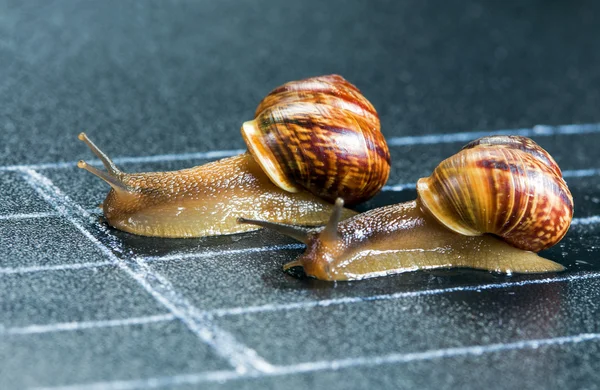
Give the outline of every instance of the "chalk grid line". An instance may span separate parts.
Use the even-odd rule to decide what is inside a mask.
[[[17,213],[0,215],[0,221],[5,220],[34,219],[60,216],[60,213],[48,211],[50,212]],[[580,178],[585,177],[600,176],[600,169],[590,168],[591,169],[566,170],[562,172],[564,178]],[[416,182],[409,182],[405,183],[401,183],[389,185],[385,185],[381,190],[383,192],[401,192],[409,190],[416,190]],[[101,208],[88,208],[86,211],[91,214],[102,214]],[[24,168],[17,170],[21,172],[27,172],[29,169]]]
[[[386,140],[389,146],[405,146],[467,142],[487,135],[518,135],[532,137],[539,137],[561,135],[578,135],[600,133],[600,123],[591,123],[589,124],[575,124],[551,126],[545,125],[539,125],[529,128],[508,129],[484,131],[462,132],[413,136],[390,137]],[[116,164],[143,163],[212,159],[230,157],[245,152],[244,148],[232,150],[220,150],[204,152],[177,154],[167,154],[152,156],[126,157],[119,157],[112,159]],[[77,161],[37,164],[0,166],[0,171],[20,171],[26,169],[36,170],[55,169],[63,169],[76,167]],[[100,164],[99,160],[91,159],[87,162],[93,164]]]
[[[173,254],[162,256],[151,256],[143,257],[143,260],[148,263],[164,261],[208,258],[219,256],[229,256],[233,255],[246,254],[284,250],[290,250],[303,249],[305,245],[294,243],[290,244],[276,245],[227,250],[184,253]],[[92,262],[65,264],[38,266],[17,267],[11,268],[10,267],[0,268],[0,276],[5,275],[68,270],[96,268],[114,265],[112,261],[101,261],[97,262]]]
[[[440,349],[409,353],[395,353],[379,356],[340,359],[293,364],[285,366],[278,366],[272,371],[268,373],[238,373],[234,371],[212,371],[194,374],[189,374],[124,381],[111,381],[55,387],[36,388],[38,390],[102,390],[106,389],[119,390],[145,389],[185,385],[192,385],[211,382],[223,382],[236,380],[283,376],[346,369],[357,367],[365,367],[395,364],[405,364],[414,362],[435,360],[455,357],[478,356],[497,352],[567,345],[600,340],[600,333],[584,333],[571,336],[541,339],[526,340],[509,343],[504,343]]]
[[[176,316],[172,314],[164,314],[162,315],[157,315],[108,320],[90,321],[77,321],[65,323],[59,323],[44,325],[32,325],[21,327],[16,327],[4,329],[0,328],[0,335],[26,335],[59,332],[99,328],[125,326],[138,325],[176,320]]]
[[[80,220],[89,221],[91,215],[84,209],[70,200],[67,196],[46,177],[31,169],[27,169],[23,173],[24,180],[46,201],[85,236],[113,263],[128,274],[159,302],[181,321],[197,336],[234,367],[237,372],[268,372],[272,369],[272,365],[264,360],[253,350],[240,343],[230,334],[222,330],[213,323],[211,319],[205,316],[185,298],[177,292],[169,281],[161,275],[151,269],[142,258],[124,259],[114,254],[122,252],[113,236],[105,229],[103,233],[110,239],[114,240],[112,249],[100,242],[91,232],[86,229]]]
[[[0,215],[0,221],[5,220],[18,220],[33,219],[48,218],[59,217],[62,215],[58,212],[47,211],[49,212],[18,213],[12,214],[8,214]],[[85,211],[91,214],[101,215],[102,211],[98,208],[93,209],[89,209]]]

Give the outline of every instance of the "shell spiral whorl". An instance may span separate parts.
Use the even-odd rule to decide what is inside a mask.
[[[546,151],[529,138],[518,136],[491,136],[481,138],[468,144],[457,154],[441,162],[430,177],[419,179],[417,186],[420,202],[436,219],[451,230],[465,235],[496,234],[515,247],[535,252],[551,247],[565,235],[571,223],[573,212],[573,199],[557,164]]]
[[[373,106],[356,87],[340,76],[330,75],[291,82],[278,87],[266,96],[258,106],[254,120],[244,123],[242,132],[251,153],[274,183],[284,189],[294,192],[303,188],[322,198],[333,202],[337,197],[341,197],[349,206],[373,197],[387,181],[390,168],[390,157],[388,148],[380,129],[379,118]]]

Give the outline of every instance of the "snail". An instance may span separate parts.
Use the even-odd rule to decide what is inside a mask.
[[[471,142],[455,155],[441,162],[430,177],[420,179],[417,184],[418,198],[413,201],[371,210],[340,222],[344,201],[339,198],[325,228],[308,229],[242,218],[238,222],[258,225],[278,231],[306,244],[306,250],[300,257],[284,266],[285,270],[298,266],[303,267],[306,274],[324,280],[353,280],[424,269],[466,267],[507,274],[519,273],[557,272],[564,269],[562,265],[541,257],[536,253],[557,243],[566,233],[573,217],[573,200],[559,167],[548,153],[529,138],[517,136],[488,136]]]
[[[258,229],[257,226],[236,224],[236,219],[242,216],[303,225],[322,225],[328,220],[335,198],[342,197],[349,206],[364,201],[375,195],[387,181],[390,167],[389,150],[380,129],[379,118],[373,106],[356,87],[337,74],[286,83],[270,92],[258,105],[254,119],[243,123],[241,131],[248,148],[243,154],[187,169],[169,172],[123,173],[83,132],[79,136],[100,159],[107,171],[102,171],[80,160],[78,166],[101,178],[112,187],[102,205],[105,219],[111,226],[138,235],[164,237],[196,237],[229,234]],[[341,214],[344,219],[357,213],[349,209],[342,209]]]

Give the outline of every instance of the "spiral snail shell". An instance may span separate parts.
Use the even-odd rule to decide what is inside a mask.
[[[163,237],[196,237],[228,234],[257,229],[256,226],[236,224],[237,217],[268,218],[274,221],[304,225],[321,225],[326,222],[333,209],[332,200],[341,197],[349,204],[361,202],[373,196],[385,183],[389,174],[390,160],[388,148],[379,128],[379,119],[372,105],[360,94],[359,90],[340,76],[328,75],[287,83],[273,91],[260,102],[254,120],[243,123],[242,133],[250,152],[197,167],[167,172],[123,173],[83,132],[79,136],[101,160],[107,171],[102,171],[81,160],[78,165],[104,180],[112,187],[103,204],[104,217],[110,225],[122,230],[140,235]],[[344,219],[357,213],[345,208],[342,212]]]
[[[252,155],[275,184],[288,191],[295,192],[303,188],[323,199],[333,202],[337,197],[342,197],[348,206],[370,199],[379,191],[389,176],[390,156],[385,140],[380,131],[379,118],[374,108],[358,89],[340,76],[330,75],[287,83],[269,93],[258,106],[254,120],[243,124],[242,133]]]
[[[522,136],[497,136],[480,138],[468,144],[457,154],[441,162],[430,177],[419,179],[417,189],[422,204],[436,219],[450,230],[465,235],[479,235],[483,233],[491,233],[501,237],[510,244],[521,249],[537,252],[553,246],[567,233],[573,213],[573,200],[559,167],[550,155],[532,140]]]
[[[307,244],[306,252],[294,261],[285,265],[285,269],[301,265],[307,275],[326,280],[353,280],[423,269],[466,267],[504,273],[558,272],[564,269],[561,265],[538,256],[535,252],[553,246],[566,234],[573,216],[573,199],[559,168],[550,155],[529,138],[516,136],[490,136],[473,141],[453,156],[441,162],[430,177],[421,179],[417,183],[418,198],[414,201],[371,210],[340,222],[343,200],[339,199],[326,227],[307,230],[298,230],[292,235],[293,226],[283,226],[263,221],[245,220],[240,221],[278,230]]]

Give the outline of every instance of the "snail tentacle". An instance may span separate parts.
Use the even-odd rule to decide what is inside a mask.
[[[90,140],[84,132],[82,132],[78,135],[78,139],[84,142],[91,150],[101,161],[109,173],[113,176],[118,176],[122,173],[108,156]]]
[[[111,174],[100,170],[90,165],[83,160],[80,160],[77,164],[78,168],[83,169],[93,174],[108,183],[114,190],[127,192],[131,190],[126,184],[121,181],[119,177],[111,175]]]
[[[124,174],[105,153],[90,140],[84,132],[83,132],[78,135],[78,139],[84,142],[99,159],[107,170],[107,172],[102,171],[90,165],[85,160],[81,160],[76,164],[80,168],[86,170],[108,183],[114,190],[126,192],[133,191],[123,180]]]
[[[343,198],[337,198],[329,220],[327,224],[323,230],[320,234],[320,239],[324,241],[333,242],[338,241],[340,237],[338,233],[338,226],[341,219],[344,203]]]
[[[308,242],[308,233],[309,229],[294,225],[281,223],[277,223],[265,221],[249,219],[241,217],[237,219],[237,223],[245,224],[249,224],[258,226],[272,230],[276,232],[294,239],[305,244],[309,243]]]

